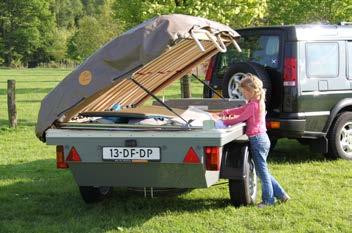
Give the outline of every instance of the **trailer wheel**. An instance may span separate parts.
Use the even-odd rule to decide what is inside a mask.
[[[237,159],[236,163],[240,166],[236,168],[241,175],[241,179],[229,179],[229,192],[232,204],[237,207],[244,205],[244,206],[254,204],[256,200],[257,194],[257,180],[254,163],[252,159],[251,159],[249,155],[248,146],[241,147],[241,157],[238,153],[236,157]],[[232,154],[235,151],[231,151]]]
[[[105,198],[111,195],[112,191],[112,187],[103,186],[99,187],[93,186],[79,186],[80,193],[83,200],[87,203],[95,203],[101,201]]]

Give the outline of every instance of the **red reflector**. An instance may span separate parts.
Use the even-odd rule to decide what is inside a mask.
[[[220,153],[219,155],[220,150],[219,147],[204,147],[204,151],[206,158],[206,169],[209,170],[217,171],[220,170]]]
[[[69,161],[81,161],[81,159],[77,151],[74,147],[72,147],[66,160]]]
[[[190,147],[184,158],[183,163],[187,163],[196,164],[200,163],[200,161],[196,153],[193,149],[194,148]]]
[[[68,168],[68,164],[65,162],[64,153],[64,147],[62,145],[58,145],[57,147],[56,145],[56,160],[57,160],[56,162],[57,168],[63,169]]]
[[[284,63],[284,86],[296,86],[297,74],[297,62],[296,58],[290,57],[286,57]]]

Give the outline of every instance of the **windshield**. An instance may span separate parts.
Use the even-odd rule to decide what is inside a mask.
[[[278,35],[246,35],[241,38],[239,44],[242,50],[241,54],[232,46],[229,47],[227,52],[221,55],[219,65],[219,71],[223,70],[225,72],[228,67],[232,64],[236,62],[247,62],[249,61],[258,63],[266,67],[277,68],[279,67],[279,49],[280,41]]]

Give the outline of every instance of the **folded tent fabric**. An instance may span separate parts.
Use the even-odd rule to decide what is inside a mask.
[[[142,67],[157,58],[171,47],[178,43],[182,39],[190,38],[190,31],[194,28],[205,28],[215,33],[224,32],[233,38],[240,37],[237,33],[228,26],[209,20],[203,18],[177,14],[156,17],[145,22],[131,29],[120,36],[113,39],[98,50],[60,82],[42,101],[38,117],[36,128],[36,135],[40,140],[45,141],[45,130],[51,127],[55,121],[67,121],[65,113],[85,101],[93,95],[103,91],[113,83],[123,79],[128,78]]]

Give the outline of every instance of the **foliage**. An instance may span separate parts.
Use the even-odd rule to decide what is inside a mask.
[[[1,37],[3,41],[3,50],[0,51],[1,55],[4,59],[5,65],[11,65],[14,61],[21,60],[22,63],[27,64],[34,52],[41,49],[45,50],[45,46],[48,44],[48,40],[51,36],[54,23],[54,20],[49,9],[49,5],[50,1],[42,0],[33,0],[29,1],[15,0],[9,1],[1,1],[0,6],[0,25]]]
[[[282,24],[315,23],[319,22],[324,23],[338,23],[344,21],[352,22],[352,9],[351,0],[278,0],[268,0],[268,11],[265,18],[265,23],[269,25],[277,24]]]
[[[50,57],[55,61],[61,61],[66,59],[67,57],[67,47],[68,41],[71,36],[71,31],[63,28],[62,29],[56,28],[54,32],[53,33],[53,39],[51,45],[48,49],[47,52]]]
[[[100,14],[101,12],[101,7],[104,7],[107,3],[110,4],[109,1],[110,0],[81,0],[83,5],[85,14],[91,16],[95,16]]]
[[[266,11],[266,0],[263,1],[259,0],[250,0],[252,1],[244,0],[210,0],[206,1],[198,0],[132,0],[128,1],[121,0],[117,0],[114,5],[114,9],[116,13],[117,18],[126,23],[127,28],[131,27],[145,20],[158,15],[177,13],[185,14],[203,17],[224,23],[236,28],[251,25],[256,25],[260,23]]]
[[[81,61],[105,43],[112,38],[146,20],[158,15],[176,13],[205,17],[228,25],[234,28],[249,26],[323,22],[337,23],[343,21],[352,21],[352,9],[351,0],[205,0],[75,0],[1,0],[0,5],[0,65],[17,67],[24,66],[34,67],[41,63],[62,62]]]
[[[55,15],[57,26],[59,28],[69,28],[67,29],[73,28],[76,26],[76,22],[83,14],[83,5],[81,1],[82,0],[55,0],[51,5],[51,9],[54,15]]]
[[[119,28],[117,24],[112,17],[112,13],[110,3],[106,1],[106,4],[100,7],[100,13],[97,17],[89,16],[85,16],[79,21],[79,25],[78,29],[71,39],[68,52],[72,58],[77,60],[81,60],[86,58],[93,53],[93,52],[119,33]]]

